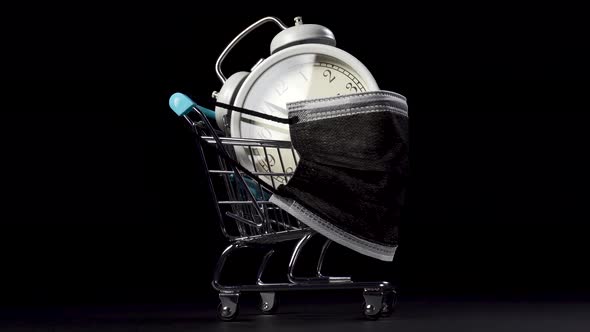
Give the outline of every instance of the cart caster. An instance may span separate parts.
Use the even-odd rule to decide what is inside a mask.
[[[363,296],[364,296],[364,301],[362,307],[362,311],[366,319],[371,320],[376,320],[380,318],[382,313],[384,300],[384,296],[382,291],[373,291],[365,289]]]
[[[226,321],[232,321],[238,316],[239,312],[239,307],[238,302],[239,298],[239,294],[232,293],[228,294],[220,293],[219,296],[221,302],[217,308],[217,316],[219,320]]]
[[[381,313],[381,317],[389,317],[394,313],[397,302],[397,296],[395,292],[396,291],[389,291],[385,293],[383,297],[383,301]]]
[[[260,295],[261,299],[260,310],[261,310],[263,314],[273,314],[277,312],[279,304],[278,299],[278,298],[275,292],[261,292]]]
[[[376,320],[380,318],[381,316],[381,310],[376,309],[373,305],[363,302],[361,309],[362,309],[363,314],[367,320]]]

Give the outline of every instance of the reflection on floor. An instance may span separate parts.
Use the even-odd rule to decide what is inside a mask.
[[[104,306],[69,308],[3,309],[0,315],[4,321],[0,325],[2,331],[153,331],[194,331],[198,332],[255,330],[260,331],[299,331],[303,329],[326,332],[335,331],[497,331],[585,331],[590,331],[590,302],[559,302],[555,301],[521,302],[513,301],[507,302],[420,300],[401,301],[394,316],[374,321],[364,320],[360,308],[360,303],[324,300],[305,303],[283,303],[277,315],[260,315],[254,301],[243,301],[238,319],[233,322],[221,322],[216,319],[214,305],[196,305]]]

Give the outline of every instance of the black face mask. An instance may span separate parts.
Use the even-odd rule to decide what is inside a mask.
[[[287,184],[279,186],[278,192],[271,197],[270,201],[282,208],[319,233],[334,241],[363,254],[386,261],[392,261],[398,242],[398,230],[409,170],[408,157],[408,123],[407,106],[405,98],[395,93],[380,91],[292,103],[288,105],[290,124],[290,133],[293,146],[300,156],[300,160],[293,176]]]
[[[217,102],[216,105],[266,119],[288,124],[293,147],[299,154],[299,163],[291,179],[276,189],[229,158],[236,167],[273,193],[269,200],[317,232],[338,243],[362,254],[386,261],[393,259],[398,243],[398,235],[405,190],[407,186],[409,167],[408,116],[406,99],[398,94],[386,91],[370,92],[304,101],[287,104],[288,120]],[[186,107],[175,106],[181,110]]]

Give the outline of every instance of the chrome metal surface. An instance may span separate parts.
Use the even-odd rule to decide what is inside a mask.
[[[302,250],[306,243],[310,240],[314,233],[310,233],[302,238],[300,240],[295,247],[292,254],[288,267],[288,278],[290,282],[295,283],[301,281],[303,282],[307,280],[306,278],[297,278],[294,274],[294,270],[298,259]]]
[[[258,65],[264,61],[264,58],[260,58],[252,67],[250,70],[251,71],[255,70]]]
[[[387,317],[392,315],[395,310],[396,302],[396,298],[397,294],[396,294],[395,290],[390,290],[385,292],[383,296],[383,306],[381,312],[381,316],[383,317]]]
[[[232,104],[237,93],[241,85],[246,78],[250,72],[240,71],[231,75],[225,82],[219,91],[215,94],[214,98],[219,102],[225,104]],[[215,106],[215,118],[218,128],[224,131],[225,135],[230,136],[230,131],[228,119],[230,117],[231,111],[219,106]]]
[[[259,206],[256,201],[256,199],[250,190],[244,178],[235,166],[229,164],[229,167],[233,172],[237,181],[242,187],[242,192],[247,200],[251,202],[254,207],[248,211],[252,213],[249,215],[251,220],[256,226],[258,228],[263,225],[259,225],[264,218]],[[206,117],[197,107],[193,107],[193,110],[198,113],[201,119],[201,123],[208,129],[212,137],[218,148],[217,150],[219,154],[227,157],[231,157],[224,148],[222,143],[216,132],[211,125]],[[244,232],[244,228],[237,226],[242,235]],[[223,163],[221,156],[219,156],[220,163]],[[259,186],[261,191],[263,187]]]
[[[226,293],[222,292],[219,295],[220,303],[218,315],[223,320],[231,320],[237,315],[238,311],[239,292]]]
[[[245,29],[232,40],[226,47],[222,52],[217,60],[215,65],[216,73],[221,82],[225,83],[226,79],[225,75],[221,72],[221,66],[223,62],[229,53],[238,42],[251,32],[263,24],[271,22],[276,24],[283,30],[288,28],[281,20],[275,17],[266,17],[257,21]]]
[[[383,291],[378,289],[365,289],[363,294],[364,300],[364,313],[366,317],[373,318],[377,318],[380,314],[382,310],[383,304]]]
[[[270,46],[270,53],[275,54],[290,47],[303,44],[323,44],[334,47],[336,46],[336,42],[334,34],[327,28],[323,26],[315,24],[295,24],[295,25],[278,33],[272,40]]]
[[[290,142],[255,139],[222,137],[211,125],[207,117],[195,107],[190,115],[183,116],[198,137],[197,142],[199,153],[205,162],[205,167],[208,177],[207,182],[215,203],[216,214],[223,234],[232,243],[221,253],[214,272],[212,284],[213,288],[219,292],[220,303],[217,312],[220,319],[226,321],[235,319],[239,310],[238,300],[241,292],[259,292],[261,299],[260,309],[264,313],[274,313],[277,307],[276,292],[292,290],[353,289],[364,289],[366,306],[363,310],[366,316],[371,319],[392,314],[393,298],[384,299],[385,294],[395,294],[392,286],[387,282],[364,282],[352,281],[350,277],[331,277],[322,275],[322,267],[332,242],[327,238],[321,247],[317,264],[307,277],[296,276],[295,269],[301,259],[303,250],[317,234],[283,210],[268,201],[271,192],[232,164],[227,162],[226,158],[232,158],[236,147],[247,149],[253,154],[257,152],[260,161],[268,158],[264,155],[274,148],[279,153],[295,153]],[[248,283],[227,285],[221,282],[222,274],[229,257],[239,250],[251,250],[255,248],[265,249],[258,271],[253,277],[254,282]],[[262,280],[270,260],[277,248],[276,244],[280,242],[288,243],[294,240],[287,272],[288,282],[266,282]],[[281,168],[281,172],[265,171],[254,172],[253,176],[265,176],[274,178],[274,189],[281,182],[287,182],[294,174]]]
[[[262,292],[260,293],[261,301],[261,305],[260,309],[265,313],[269,313],[273,312],[277,305],[276,298],[276,293],[274,292]]]
[[[321,271],[322,267],[326,252],[332,241],[328,239],[327,238],[321,250],[320,257],[319,257],[316,271],[316,275],[319,277],[322,277],[322,275]]]
[[[220,141],[225,145],[249,145],[273,147],[286,148],[291,148],[291,142],[289,141],[268,140],[260,139],[243,138],[223,137],[219,137]],[[207,142],[213,144],[217,142],[213,137],[209,136],[203,136],[202,138],[206,140]]]
[[[325,253],[331,241],[327,240],[322,247],[316,268],[316,276],[312,277],[296,277],[294,271],[303,249],[312,237],[318,233],[311,233],[304,237],[298,242],[293,251],[288,268],[288,280],[293,283],[315,283],[326,284],[335,283],[352,282],[350,277],[346,276],[332,277],[321,275],[321,268],[325,257]]]
[[[259,268],[257,275],[257,283],[258,285],[262,285],[263,284],[262,280],[262,276],[265,270],[268,261],[274,252],[274,250],[270,250],[264,257]]]

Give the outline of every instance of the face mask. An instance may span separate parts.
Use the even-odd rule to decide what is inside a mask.
[[[386,261],[392,261],[398,242],[398,230],[408,174],[408,121],[406,98],[394,93],[381,91],[299,102],[288,104],[291,140],[294,148],[299,153],[300,161],[293,176],[287,184],[279,187],[278,192],[269,199],[274,203],[319,233],[336,242],[360,253]]]
[[[397,247],[401,208],[404,203],[404,195],[409,173],[408,155],[409,151],[407,102],[404,97],[396,93],[384,91],[370,92],[296,102],[287,104],[288,120],[224,104],[220,106],[282,123],[288,123],[292,144],[300,159],[292,177],[288,182],[270,190],[273,194],[269,200],[317,232],[335,242],[365,255],[386,261],[392,261]],[[269,189],[264,181],[256,179],[260,184]]]

